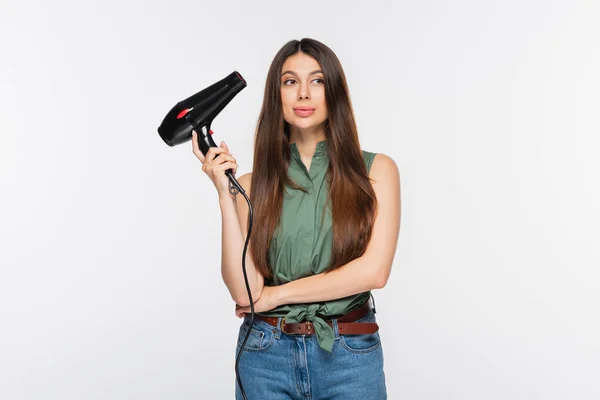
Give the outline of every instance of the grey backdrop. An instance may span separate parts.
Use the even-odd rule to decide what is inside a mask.
[[[347,75],[363,148],[391,156],[400,167],[402,191],[402,218],[400,239],[390,279],[385,289],[375,291],[390,399],[599,399],[599,209],[600,57],[598,49],[600,7],[598,1],[550,0],[385,2],[173,1],[2,1],[0,12],[0,190],[0,397],[4,399],[233,399],[235,342],[240,321],[220,275],[220,214],[216,191],[191,151],[191,144],[169,149],[156,132],[166,112],[177,102],[238,69],[249,83],[214,122],[215,139],[226,141],[239,162],[238,176],[252,170],[253,138],[269,63],[286,41],[310,36],[326,43],[338,54]]]

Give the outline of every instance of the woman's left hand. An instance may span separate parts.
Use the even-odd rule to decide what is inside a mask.
[[[269,311],[279,306],[278,289],[276,286],[264,286],[259,300],[254,303],[254,313]],[[251,313],[251,306],[241,306],[237,304],[236,305],[235,313],[238,318],[243,318],[245,314]]]

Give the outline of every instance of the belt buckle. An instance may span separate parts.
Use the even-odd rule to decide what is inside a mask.
[[[306,328],[307,332],[308,335],[309,333],[309,335],[313,333],[311,330],[311,326],[310,323],[312,322],[308,321],[305,321]],[[314,327],[314,324],[313,325]]]
[[[285,325],[286,327],[285,321],[285,317],[284,317],[281,319],[280,328],[283,333],[290,334],[297,334],[295,333],[289,333],[285,332]],[[305,326],[306,324],[306,329],[308,332],[308,334],[312,334],[314,332],[311,330],[310,323],[312,322],[308,321],[304,321]]]

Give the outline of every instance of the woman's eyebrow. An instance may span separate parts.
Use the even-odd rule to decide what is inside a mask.
[[[290,70],[286,70],[280,75],[282,76],[286,74],[287,73],[296,76],[298,76],[295,72]],[[309,76],[314,74],[321,73],[323,72],[320,70],[316,70],[309,73]]]

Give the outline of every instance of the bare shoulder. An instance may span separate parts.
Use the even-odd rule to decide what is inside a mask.
[[[375,181],[375,184],[382,182],[383,183],[391,183],[393,184],[399,182],[399,170],[397,165],[395,161],[389,156],[383,153],[376,153],[376,154],[373,160],[369,174],[369,177]]]

